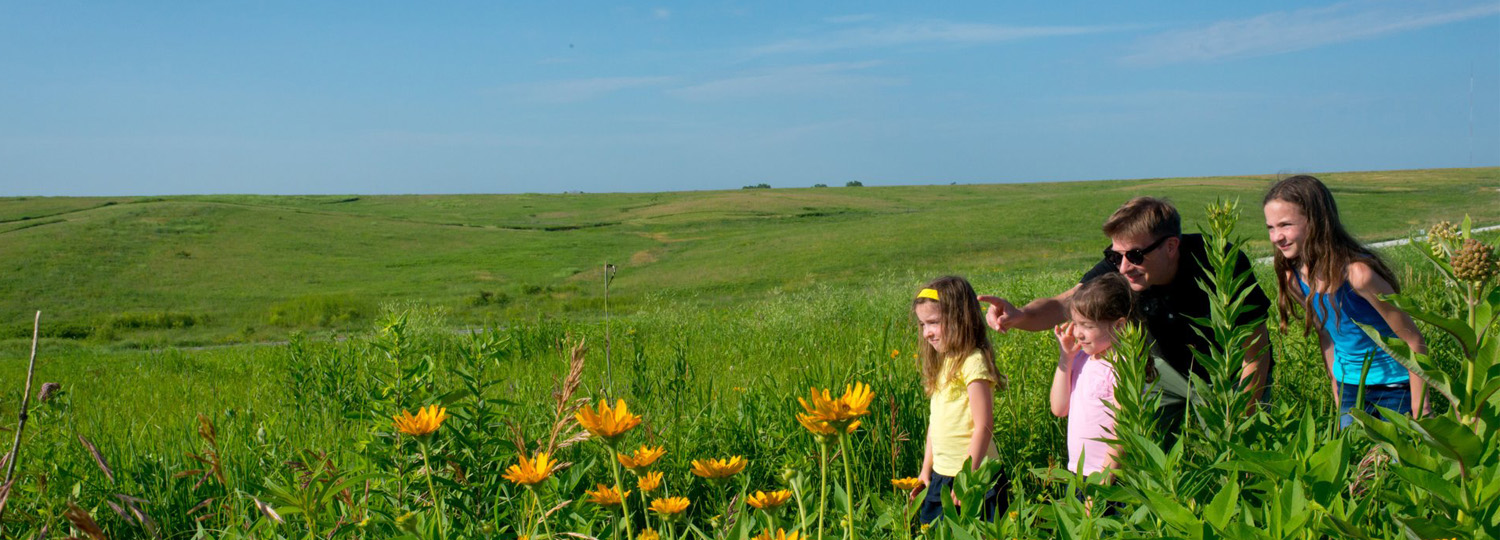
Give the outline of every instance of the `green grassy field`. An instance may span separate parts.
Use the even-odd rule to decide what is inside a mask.
[[[620,268],[610,293],[614,310],[627,314],[655,295],[700,305],[726,305],[821,285],[857,286],[871,275],[956,273],[1001,276],[1083,268],[1103,243],[1097,226],[1120,201],[1142,194],[1169,196],[1184,210],[1187,229],[1195,227],[1204,203],[1222,196],[1256,202],[1270,180],[1261,176],[1030,184],[788,189],[636,194],[421,196],[203,196],[147,198],[0,198],[0,257],[8,278],[0,282],[0,337],[29,338],[31,312],[43,310],[47,335],[127,346],[195,345],[284,339],[290,331],[364,329],[385,302],[419,302],[447,307],[455,321],[468,326],[549,315],[597,317],[602,307],[602,266],[611,262]],[[1326,174],[1355,233],[1366,240],[1402,237],[1432,221],[1472,215],[1479,223],[1500,223],[1500,172],[1497,168]],[[1253,234],[1252,252],[1265,252],[1261,236]]]
[[[514,461],[514,436],[534,445],[548,433],[554,389],[568,368],[559,341],[584,339],[590,346],[579,397],[620,396],[646,416],[646,430],[633,441],[667,445],[669,483],[700,501],[715,496],[686,473],[690,459],[737,454],[752,460],[747,482],[772,487],[786,467],[807,471],[817,452],[793,416],[808,386],[837,387],[856,379],[875,387],[877,405],[856,439],[859,484],[878,491],[887,477],[916,474],[926,407],[909,358],[917,343],[907,311],[913,289],[939,273],[967,274],[978,289],[1022,301],[1070,287],[1104,244],[1097,225],[1120,201],[1138,194],[1167,195],[1179,204],[1192,231],[1216,196],[1246,200],[1240,230],[1253,254],[1266,251],[1257,207],[1266,178],[1214,178],[1022,185],[834,188],[661,194],[341,197],[173,197],[158,199],[11,199],[0,201],[0,251],[14,278],[0,282],[10,337],[1,344],[0,385],[20,386],[32,309],[42,309],[49,334],[40,353],[37,380],[62,382],[66,393],[33,411],[20,469],[24,481],[5,520],[22,531],[56,523],[68,500],[88,507],[116,538],[148,537],[145,530],[111,514],[102,501],[120,494],[143,498],[169,538],[193,536],[192,508],[206,497],[266,496],[266,485],[295,483],[302,449],[325,452],[345,470],[390,471],[402,445],[389,441],[389,417],[482,379],[495,416],[484,422],[460,419],[442,447],[475,483]],[[1401,237],[1440,219],[1500,223],[1500,169],[1325,174],[1354,233],[1367,240]],[[1055,350],[1051,335],[1018,332],[995,337],[999,367],[1011,384],[996,395],[996,443],[1006,467],[1020,473],[1064,459],[1063,423],[1046,412]],[[1282,410],[1333,417],[1316,345],[1295,333],[1272,332],[1279,355],[1275,393]],[[176,476],[200,465],[186,455],[205,451],[196,416],[215,422],[228,486]],[[1426,302],[1445,303],[1440,284],[1410,247],[1387,250],[1408,288],[1430,291]],[[497,505],[494,532],[515,536],[521,493],[496,480],[493,492],[469,488]],[[566,493],[608,470],[592,446],[577,446],[560,456],[574,463]],[[608,338],[601,315],[603,262],[617,263]],[[388,532],[408,500],[370,502]],[[408,316],[401,348],[380,328],[397,312]],[[95,443],[116,474],[107,480],[77,437]],[[459,456],[468,436],[488,447],[473,463]],[[471,397],[452,401],[466,415],[483,407]],[[301,332],[295,344],[232,344],[284,339]],[[15,402],[0,402],[0,417],[15,418]],[[1434,354],[1451,354],[1452,345],[1433,340]],[[481,355],[475,340],[498,343]],[[454,330],[480,327],[480,339]]]

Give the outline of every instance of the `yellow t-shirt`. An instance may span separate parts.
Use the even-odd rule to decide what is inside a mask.
[[[933,451],[933,472],[947,476],[956,476],[961,470],[964,462],[968,457],[969,442],[974,431],[974,422],[967,390],[969,384],[975,381],[986,381],[993,386],[995,382],[986,370],[983,354],[977,350],[963,359],[959,372],[961,380],[949,380],[948,376],[957,357],[948,357],[939,372],[939,380],[930,398],[930,410],[928,428],[928,439]],[[992,440],[987,450],[986,459],[998,459],[997,451]]]

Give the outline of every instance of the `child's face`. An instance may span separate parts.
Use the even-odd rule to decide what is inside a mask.
[[[1115,329],[1120,321],[1095,321],[1084,317],[1075,310],[1071,312],[1072,324],[1072,330],[1075,340],[1082,351],[1092,356],[1098,356],[1109,350],[1113,346]]]
[[[914,311],[918,320],[921,337],[939,353],[947,353],[947,345],[944,334],[943,319],[941,307],[937,302],[922,302],[915,306]]]
[[[1306,238],[1308,221],[1301,207],[1297,204],[1277,199],[1271,201],[1264,206],[1264,211],[1269,239],[1273,246],[1287,259],[1296,259]]]

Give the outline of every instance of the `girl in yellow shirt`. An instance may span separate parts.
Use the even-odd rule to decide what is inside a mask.
[[[930,282],[915,297],[912,308],[918,323],[922,340],[920,367],[924,391],[930,396],[930,409],[924,457],[919,478],[928,491],[919,509],[919,520],[926,525],[942,515],[941,497],[944,491],[950,491],[953,479],[961,470],[967,459],[975,470],[983,460],[999,458],[992,440],[994,387],[1001,379],[994,362],[994,351],[987,337],[984,316],[973,287],[962,277],[944,276]],[[996,486],[986,493],[981,515],[991,520],[1008,500],[1004,493],[1009,483],[997,477]],[[911,495],[922,491],[920,486]]]

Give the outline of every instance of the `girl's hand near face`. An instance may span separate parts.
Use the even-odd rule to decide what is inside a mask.
[[[1073,322],[1065,322],[1054,327],[1053,331],[1058,341],[1062,359],[1070,360],[1075,356],[1079,349],[1076,339],[1073,333]]]

